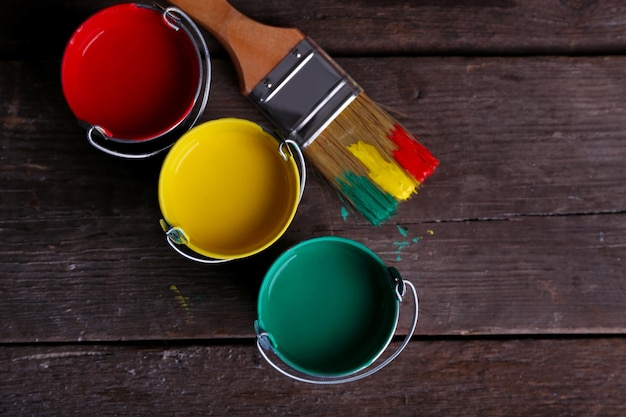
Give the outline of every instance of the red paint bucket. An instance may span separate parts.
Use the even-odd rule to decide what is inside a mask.
[[[201,32],[188,16],[176,8],[164,9],[141,4],[129,3],[108,7],[90,17],[74,32],[66,47],[63,57],[61,72],[63,92],[70,108],[80,123],[88,129],[87,139],[101,151],[124,158],[142,158],[151,156],[170,147],[180,135],[194,125],[206,105],[210,81],[210,63],[208,50]]]

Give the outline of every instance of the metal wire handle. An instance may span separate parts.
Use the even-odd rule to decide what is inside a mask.
[[[218,264],[228,262],[236,259],[237,258],[220,259],[203,256],[201,257],[185,245],[189,241],[183,230],[177,227],[171,227],[166,232],[166,241],[174,250],[187,259],[198,262],[208,264]],[[181,249],[181,247],[187,248],[185,250]]]
[[[307,172],[306,165],[302,150],[298,144],[292,140],[289,139],[282,141],[279,147],[279,152],[285,161],[294,155],[289,151],[289,155],[286,154],[283,148],[284,145],[291,145],[296,151],[298,158],[299,165],[300,171],[300,191],[298,203],[299,201],[299,204],[303,196],[307,178]]]
[[[419,308],[417,292],[414,286],[410,281],[402,280],[402,286],[408,286],[411,290],[414,303],[414,314],[410,332],[408,332],[403,342],[393,354],[377,366],[362,373],[356,375],[345,377],[320,377],[320,379],[313,379],[296,375],[282,368],[269,358],[265,350],[271,350],[271,346],[267,340],[262,340],[267,338],[266,333],[261,333],[257,335],[257,340],[256,344],[260,353],[267,362],[276,370],[283,375],[300,382],[322,385],[340,384],[352,382],[368,377],[382,369],[395,359],[407,346],[415,330],[418,320],[418,312]],[[405,293],[404,287],[400,291],[397,285],[396,290],[397,295]]]
[[[179,8],[175,7],[167,7],[163,13],[164,21],[176,30],[179,30],[182,26],[178,25],[177,19],[183,19],[191,30],[186,32],[202,46],[198,50],[200,54],[199,60],[202,64],[206,63],[206,66],[201,64],[201,69],[206,68],[206,75],[201,70],[200,75],[201,79],[198,95],[202,94],[201,102],[196,112],[195,119],[189,124],[193,127],[205,110],[208,101],[212,74],[211,71],[211,65],[209,55],[209,50],[203,33],[192,18]],[[174,19],[174,23],[170,22],[169,18]],[[204,88],[204,94],[201,93]]]
[[[89,143],[95,148],[103,152],[116,157],[128,159],[145,159],[153,156],[161,152],[164,149],[158,149],[158,150],[146,153],[135,154],[125,153],[119,152],[112,149],[99,144],[94,137],[94,133],[95,133],[103,137],[105,141],[112,139],[106,133],[102,127],[97,125],[90,127],[87,133],[87,138]]]

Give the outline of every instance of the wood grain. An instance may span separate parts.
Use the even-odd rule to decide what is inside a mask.
[[[417,209],[402,212],[413,221],[455,220],[549,214],[619,213],[624,210],[626,169],[622,162],[626,153],[623,136],[626,125],[625,59],[619,57],[547,58],[426,58],[344,59],[338,60],[373,98],[397,112],[399,119],[422,137],[423,142],[441,159],[441,167],[427,183],[421,194],[409,204]],[[25,158],[56,175],[60,181],[105,181],[97,171],[128,178],[139,176],[155,182],[160,164],[124,164],[91,152],[80,129],[63,100],[57,62],[3,62],[0,68],[3,85],[0,93],[5,110],[3,139],[14,153],[4,171],[8,179],[36,184],[32,166],[29,175],[22,177],[17,165]],[[233,67],[228,61],[213,60],[214,74],[209,104],[202,120],[224,117],[239,117],[270,125],[238,92]],[[65,191],[40,185],[46,193]],[[373,80],[370,74],[376,74],[386,81]],[[128,186],[144,187],[138,180]],[[65,197],[54,204],[70,202]],[[130,195],[136,203],[137,193]],[[33,155],[32,149],[43,151]]]
[[[252,91],[305,37],[298,29],[269,26],[258,22],[251,17],[245,16],[226,1],[222,0],[215,0],[199,2],[192,0],[170,0],[170,3],[180,9],[215,37],[228,52],[234,64],[240,79],[240,90],[245,96],[249,95]]]
[[[439,55],[560,54],[621,54],[626,44],[626,6],[619,0],[532,0],[526,1],[496,0],[466,1],[460,0],[394,1],[358,0],[321,0],[303,5],[290,0],[272,0],[259,2],[232,0],[232,5],[245,14],[265,24],[300,29],[333,55]],[[25,7],[22,0],[5,0],[0,11],[0,56],[12,59],[55,59],[60,56],[73,30],[89,16],[104,7],[123,2],[119,0],[77,0],[63,3],[56,0],[40,0],[34,7]],[[218,42],[211,38],[210,47],[211,52],[224,51]]]
[[[320,387],[290,381],[269,367],[251,345],[208,346],[204,345],[169,345],[165,341],[156,345],[104,346],[4,347],[0,352],[0,411],[3,415],[76,416],[91,414],[96,408],[99,415],[219,415],[248,416],[252,415],[311,416],[345,415],[356,416],[527,416],[569,416],[574,415],[620,417],[626,412],[623,395],[626,390],[623,359],[626,343],[622,338],[601,340],[578,339],[568,340],[470,340],[412,341],[407,350],[385,369],[365,380],[344,385]]]
[[[116,160],[90,147],[65,102],[60,83],[60,57],[72,31],[92,13],[120,1],[7,1],[0,8],[0,221],[0,413],[5,416],[139,415],[476,416],[625,416],[626,290],[624,285],[626,248],[626,8],[619,0],[435,1],[322,0],[304,5],[289,0],[231,1],[239,11],[265,24],[298,28],[318,42],[371,96],[409,127],[442,162],[414,199],[402,205],[395,219],[375,228],[347,208],[311,166],[303,200],[291,227],[278,243],[257,256],[213,268],[182,259],[169,248],[158,223],[160,212],[156,191],[162,156],[145,162]],[[324,235],[346,236],[366,244],[416,285],[420,298],[420,319],[412,342],[389,368],[361,382],[335,387],[319,387],[292,382],[268,367],[254,347],[257,290],[268,267],[283,250],[304,239]],[[207,33],[213,72],[209,103],[200,121],[237,116],[268,126],[267,120],[239,93],[237,70],[217,41]],[[404,303],[393,347],[397,347],[409,324],[408,303]]]
[[[422,300],[418,334],[623,333],[623,266],[625,239],[624,205],[626,108],[619,81],[626,78],[624,60],[616,58],[516,58],[340,60],[358,79],[375,70],[384,76],[385,84],[366,82],[373,96],[403,112],[402,120],[417,131],[427,125],[424,141],[443,163],[436,174],[388,225],[374,229],[353,212],[342,218],[342,203],[313,170],[302,205],[291,227],[279,244],[265,254],[225,267],[211,268],[184,261],[166,246],[158,222],[160,216],[156,192],[159,160],[134,164],[115,160],[91,149],[64,103],[56,75],[57,62],[0,63],[7,114],[4,119],[1,204],[0,261],[3,269],[1,315],[14,319],[2,322],[2,341],[133,340],[171,338],[250,337],[255,316],[256,291],[273,258],[290,245],[316,235],[342,235],[365,243],[417,284]],[[214,62],[214,86],[204,119],[234,116],[267,123],[236,90],[236,80],[227,61]],[[417,100],[405,96],[411,87],[424,91]],[[402,319],[399,334],[406,330],[409,319]],[[179,298],[187,300],[189,312],[180,307]],[[400,80],[414,79],[415,87]],[[43,105],[38,97],[49,97]]]

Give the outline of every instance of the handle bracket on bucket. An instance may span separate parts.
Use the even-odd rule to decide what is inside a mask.
[[[213,264],[226,263],[235,259],[218,259],[201,256],[190,250],[191,249],[185,250],[181,248],[188,248],[185,246],[189,243],[189,239],[181,228],[171,226],[162,218],[160,222],[162,228],[165,232],[166,236],[166,240],[170,247],[184,257],[190,260],[202,263]]]
[[[272,132],[266,129],[266,132],[273,136],[280,144],[279,147],[279,153],[284,160],[287,161],[294,156],[291,148],[295,150],[298,157],[296,161],[297,165],[299,165],[300,181],[300,186],[299,203],[303,197],[307,176],[307,170],[305,161],[302,150],[298,143],[290,139],[285,139],[277,132]]]
[[[391,278],[394,284],[396,295],[398,300],[402,302],[402,299],[406,293],[406,284],[398,270],[394,267],[387,267]]]
[[[255,331],[257,335],[257,347],[260,353],[267,363],[280,373],[290,378],[300,382],[322,385],[340,384],[356,381],[372,375],[386,366],[396,358],[406,347],[410,341],[417,324],[419,307],[417,291],[412,283],[401,278],[399,273],[395,268],[390,268],[390,271],[395,279],[400,278],[396,287],[396,294],[404,293],[407,285],[411,289],[414,306],[413,320],[410,329],[402,343],[393,354],[392,354],[380,364],[364,372],[358,374],[345,377],[321,377],[317,380],[306,376],[302,377],[294,374],[291,370],[285,370],[275,363],[269,356],[267,352],[269,351],[275,354],[272,343],[271,335],[261,329],[257,321],[255,321]],[[392,269],[396,272],[391,272]]]

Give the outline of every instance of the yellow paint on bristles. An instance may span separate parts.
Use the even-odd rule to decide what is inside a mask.
[[[416,190],[419,184],[414,178],[406,173],[399,165],[392,161],[387,161],[373,145],[359,141],[348,146],[347,148],[368,170],[368,177],[384,190],[390,194],[395,198],[402,201],[407,200]]]

